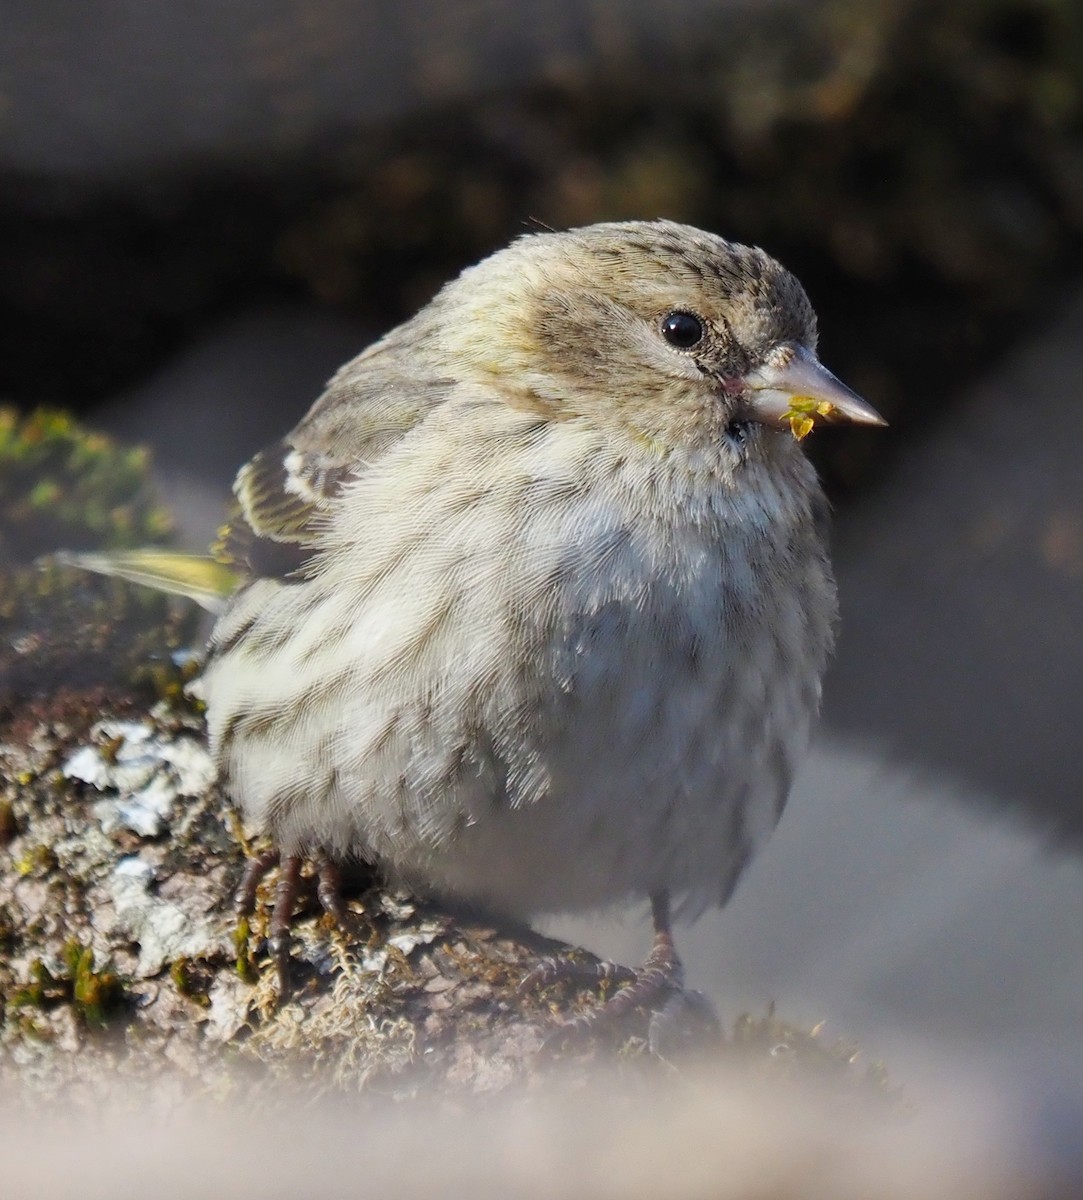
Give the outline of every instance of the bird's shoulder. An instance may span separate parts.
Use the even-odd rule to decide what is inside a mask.
[[[292,433],[260,451],[240,469],[233,484],[234,506],[215,546],[216,558],[241,568],[250,577],[288,578],[302,572],[315,551],[327,511],[348,482],[360,478],[448,400],[455,390],[454,381],[436,376],[419,377],[388,363],[384,357],[364,354],[341,369]]]

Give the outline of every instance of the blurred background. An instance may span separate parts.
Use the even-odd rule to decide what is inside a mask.
[[[1083,611],[1083,498],[1077,448],[1083,362],[1083,8],[1073,0],[834,0],[824,3],[610,0],[399,0],[187,0],[5,0],[0,42],[0,404],[72,409],[88,425],[149,446],[182,540],[200,547],[214,534],[236,466],[298,419],[336,366],[426,301],[445,278],[539,221],[558,228],[609,218],[668,216],[766,247],[802,278],[820,315],[822,359],[891,419],[888,432],[818,433],[810,442],[834,502],[843,623],[819,744],[775,840],[726,908],[684,939],[691,977],[729,1015],[773,1001],[793,1020],[825,1020],[909,1077],[931,1060],[1002,1078],[1083,1081]],[[615,921],[553,922],[550,929],[636,962],[647,940],[637,914]]]

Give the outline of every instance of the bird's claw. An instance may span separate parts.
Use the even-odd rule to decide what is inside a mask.
[[[249,860],[234,896],[235,907],[240,915],[247,915],[254,911],[259,885],[270,870],[278,864],[280,872],[274,888],[272,912],[268,926],[267,946],[278,976],[280,998],[286,998],[291,990],[290,968],[291,926],[301,881],[302,855],[292,855],[282,859],[277,850],[268,850]],[[338,865],[325,855],[318,855],[315,860],[317,876],[317,896],[321,906],[341,929],[349,929],[350,914],[343,900],[341,890],[341,873]]]
[[[541,1049],[544,1054],[562,1049],[569,1043],[614,1027],[635,1010],[650,1009],[652,1026],[657,1015],[665,1014],[673,1002],[686,995],[683,988],[683,966],[673,950],[672,940],[667,933],[657,935],[651,952],[642,968],[635,970],[610,962],[583,963],[573,959],[554,957],[543,960],[519,983],[518,994],[523,995],[539,987],[562,981],[622,984],[621,990],[597,1007],[561,1021],[544,1036]],[[683,1010],[684,1005],[678,1003],[675,1012]],[[699,997],[699,993],[686,993],[690,997]]]
[[[637,977],[637,972],[620,964],[605,960],[590,962],[583,962],[569,957],[549,956],[541,961],[523,979],[517,987],[517,995],[522,996],[559,982],[569,982],[599,985],[633,983]]]

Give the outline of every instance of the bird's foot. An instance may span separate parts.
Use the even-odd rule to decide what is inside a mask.
[[[602,986],[613,984],[634,984],[639,976],[635,970],[611,961],[582,962],[569,956],[554,955],[544,959],[527,974],[518,986],[517,991],[520,996],[525,996],[540,989],[562,982]]]
[[[519,986],[520,996],[557,982],[617,984],[621,989],[599,1006],[561,1021],[546,1036],[544,1046],[548,1049],[559,1048],[572,1041],[616,1028],[634,1011],[651,1011],[649,1040],[652,1051],[674,1039],[666,1032],[673,1017],[682,1025],[680,1015],[687,1011],[701,1011],[710,1005],[700,994],[685,992],[683,967],[668,931],[657,932],[651,951],[641,968],[634,970],[608,961],[589,963],[558,957],[546,958],[526,976]]]
[[[578,1038],[617,1028],[632,1012],[646,1010],[650,1012],[647,1041],[651,1053],[668,1061],[721,1036],[721,1025],[709,1000],[701,993],[684,989],[684,968],[676,952],[671,929],[668,893],[660,892],[651,895],[654,938],[651,950],[643,966],[636,971],[611,962],[582,963],[572,959],[558,957],[545,959],[529,973],[519,986],[520,995],[562,980],[624,986],[598,1007],[559,1022],[543,1040],[543,1050],[557,1049]]]
[[[284,858],[275,850],[268,850],[249,860],[234,896],[234,905],[238,915],[249,916],[255,909],[259,884],[276,865],[280,868],[274,891],[272,912],[268,927],[267,945],[277,970],[280,995],[285,998],[290,990],[289,964],[291,939],[290,929],[301,884],[301,870],[304,860],[303,856],[293,855]],[[349,930],[350,915],[342,896],[341,872],[337,864],[324,854],[314,857],[317,881],[317,896],[323,910],[329,914],[340,929]]]

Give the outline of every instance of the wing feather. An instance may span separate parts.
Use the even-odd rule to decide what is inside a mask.
[[[453,389],[452,381],[441,379],[413,381],[388,363],[389,352],[378,353],[380,342],[340,370],[318,401],[288,437],[256,454],[239,472],[234,483],[235,508],[213,551],[220,562],[241,567],[250,576],[286,579],[302,576],[316,549],[323,514],[346,483],[360,476],[444,401]]]

